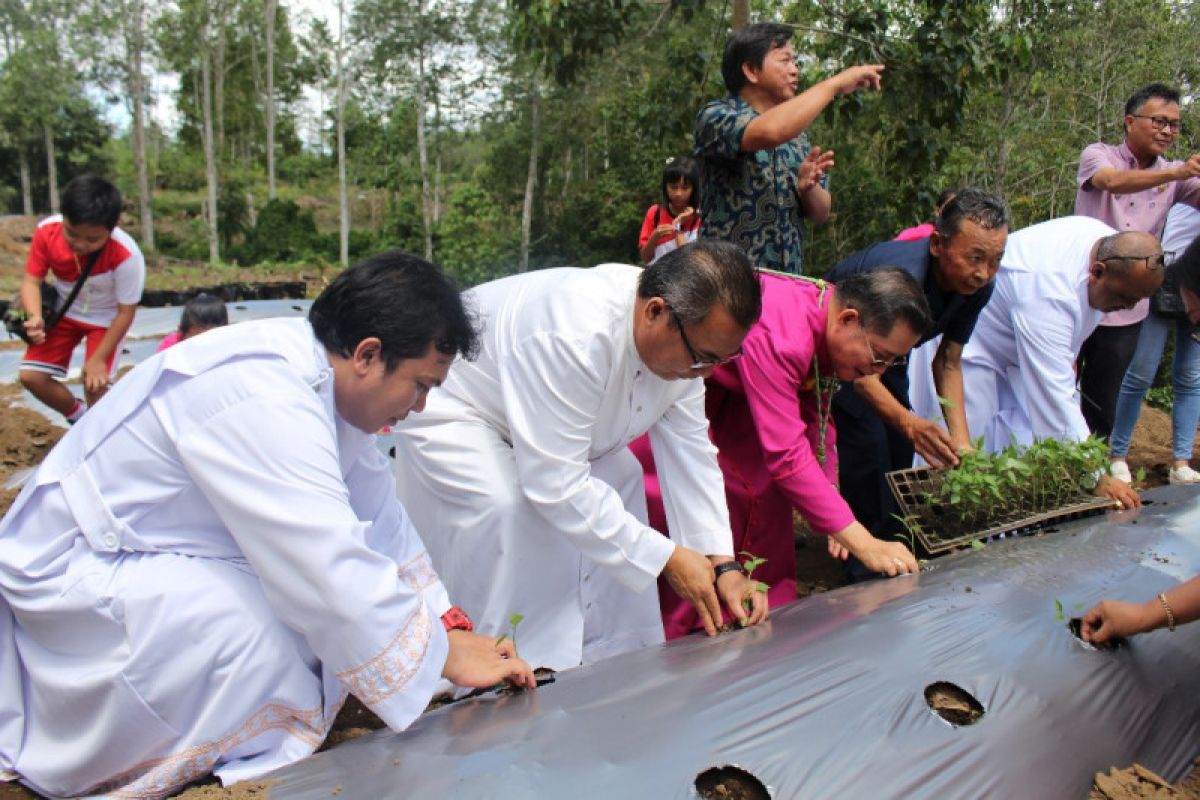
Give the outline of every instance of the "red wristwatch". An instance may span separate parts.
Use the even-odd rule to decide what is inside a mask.
[[[471,620],[464,610],[457,606],[452,606],[441,618],[446,631],[457,630],[473,631],[473,624]]]

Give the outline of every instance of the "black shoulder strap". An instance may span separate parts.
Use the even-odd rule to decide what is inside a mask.
[[[107,248],[107,244],[90,255],[79,277],[61,308],[57,309],[45,323],[44,330],[48,331],[61,320],[77,297],[87,279],[90,275],[101,254]]]

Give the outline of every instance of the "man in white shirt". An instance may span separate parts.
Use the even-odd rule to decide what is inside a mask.
[[[755,592],[749,616],[740,606],[749,584],[733,563],[732,540],[721,475],[707,431],[702,377],[739,354],[742,340],[762,309],[759,285],[745,253],[728,242],[701,240],[667,254],[644,270],[612,263],[589,269],[553,269],[497,280],[469,292],[480,313],[484,338],[478,360],[456,364],[420,419],[411,419],[397,430],[397,486],[447,587],[486,632],[500,634],[513,613],[525,616],[518,634],[522,652],[532,665],[563,669],[663,640],[655,582],[660,573],[696,609],[711,636],[720,622],[720,601],[751,624],[766,617],[765,594]],[[648,430],[659,467],[668,521],[678,544],[648,526],[641,468],[626,446]]]
[[[165,351],[132,371],[51,452],[0,524],[0,770],[48,796],[104,794],[158,798],[213,770],[226,783],[248,779],[308,755],[320,745],[349,691],[396,730],[403,729],[424,710],[440,679],[481,687],[506,679],[531,688],[532,672],[503,642],[471,632],[469,619],[453,607],[412,524],[397,501],[387,460],[374,445],[374,431],[422,408],[427,392],[442,380],[456,354],[472,352],[477,338],[454,284],[426,262],[397,253],[375,257],[342,273],[314,303],[309,320],[267,320],[216,329]]]
[[[1162,250],[1156,238],[1140,231],[1119,233],[1104,223],[1088,217],[1064,217],[1026,228],[1009,236],[991,300],[982,311],[972,337],[962,355],[968,429],[984,438],[984,449],[997,452],[1015,440],[1026,445],[1044,437],[1081,441],[1090,434],[1076,395],[1074,363],[1083,342],[1095,328],[1104,312],[1131,307],[1154,292],[1162,281]],[[1104,476],[1096,492],[1135,506],[1138,499],[1125,483]],[[923,408],[922,416],[938,416],[937,408]]]

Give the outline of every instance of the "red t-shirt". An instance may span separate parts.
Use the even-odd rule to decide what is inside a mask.
[[[655,203],[647,211],[640,234],[638,244],[639,249],[645,246],[654,230],[661,225],[673,223],[674,218],[669,209]],[[700,216],[697,212],[679,228],[686,234],[697,232],[700,226]],[[695,236],[687,236],[688,241],[694,240]]]
[[[79,295],[67,313],[68,317],[77,321],[106,328],[116,315],[118,305],[135,305],[140,301],[145,278],[145,263],[142,253],[132,238],[118,226],[111,233]],[[51,271],[55,278],[54,285],[62,302],[67,298],[88,258],[75,256],[63,236],[61,215],[54,215],[41,222],[35,232],[26,265],[26,274],[44,280]]]

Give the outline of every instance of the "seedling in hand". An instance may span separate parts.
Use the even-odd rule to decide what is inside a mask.
[[[516,644],[516,628],[524,618],[523,614],[515,613],[510,616],[508,623],[511,631],[499,635],[496,640],[496,645],[498,645],[511,636],[515,647]]]

